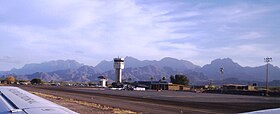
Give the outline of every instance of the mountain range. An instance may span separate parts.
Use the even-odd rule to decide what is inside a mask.
[[[52,61],[40,63],[36,63],[28,64],[24,65],[22,68],[18,69],[14,68],[9,71],[3,71],[0,73],[5,74],[13,74],[22,75],[31,74],[37,72],[49,72],[58,70],[71,69],[76,69],[84,65],[74,60],[58,60],[56,61]]]
[[[165,67],[170,67],[174,69],[172,70],[183,71],[189,69],[194,70],[192,69],[200,68],[200,66],[194,64],[188,61],[184,60],[179,60],[174,58],[168,57],[166,57],[158,61],[152,60],[145,60],[141,61],[135,58],[131,57],[126,57],[125,60],[125,68],[135,68],[140,67],[149,66],[149,65],[162,68]],[[113,60],[111,61],[103,61],[96,65],[96,67],[103,71],[113,70]]]
[[[202,68],[197,71],[197,72],[201,72],[205,74],[209,79],[218,80],[222,78],[221,71],[220,73],[220,68],[223,68],[224,70],[223,78],[236,78],[240,80],[255,81],[265,81],[266,71],[266,65],[254,67],[243,67],[229,58],[225,58],[223,59],[218,59],[214,60],[209,64],[204,65]],[[276,66],[269,64],[269,80],[280,80],[280,68]]]
[[[151,76],[154,80],[158,80],[165,76],[168,81],[170,75],[181,74],[187,75],[190,80],[190,83],[194,84],[206,82],[210,80],[221,80],[222,78],[227,79],[231,79],[233,78],[238,80],[253,81],[265,81],[265,73],[266,67],[265,65],[256,67],[243,67],[229,58],[219,59],[215,59],[209,64],[204,65],[202,67],[194,64],[189,61],[183,60],[179,60],[174,58],[168,57],[162,59],[158,61],[154,60],[145,60],[141,61],[135,58],[131,57],[125,57],[125,68],[123,72],[123,79],[131,79],[131,81],[147,80],[151,80]],[[17,79],[27,79],[40,78],[46,81],[62,81],[85,82],[96,81],[98,80],[97,76],[104,75],[112,82],[114,79],[115,72],[113,68],[113,61],[102,61],[94,67],[90,66],[84,65],[73,60],[56,60],[58,61],[53,61],[36,64],[28,64],[19,69],[13,69],[9,71],[1,72],[1,74],[5,76],[9,74],[13,74]],[[280,80],[280,68],[276,66],[269,64],[269,80]],[[221,67],[224,68],[224,72],[223,77],[219,70]]]

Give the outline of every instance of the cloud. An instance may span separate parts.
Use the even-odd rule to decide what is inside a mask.
[[[196,46],[188,43],[176,43],[164,42],[160,42],[155,45],[161,50],[161,51],[167,53],[165,54],[170,54],[165,56],[169,56],[176,55],[181,58],[184,57],[190,57],[198,55],[198,51],[199,51]]]
[[[263,58],[267,56],[274,58],[278,58],[280,55],[279,53],[274,53],[278,50],[276,49],[269,49],[270,46],[265,44],[245,44],[243,45],[229,46],[221,48],[217,48],[207,49],[201,50],[201,53],[207,53],[209,54],[203,56],[205,57],[215,59],[218,57],[215,55],[219,55],[219,58],[225,58],[229,57],[236,61],[240,64],[244,66],[256,66],[263,65]],[[276,62],[273,64],[277,64],[280,62]],[[200,55],[202,55],[201,54],[197,54]],[[210,53],[207,52],[212,52]]]
[[[39,56],[49,57],[47,59],[64,58],[72,57],[71,53],[74,50],[86,50],[84,54],[87,56],[94,55],[115,56],[121,54],[125,56],[125,53],[130,53],[134,51],[143,52],[140,50],[152,50],[143,48],[148,44],[157,40],[172,37],[179,37],[175,34],[171,34],[168,28],[169,25],[165,25],[155,22],[158,20],[153,16],[161,14],[161,11],[155,11],[145,12],[141,10],[141,8],[131,1],[112,2],[100,1],[83,1],[85,2],[70,1],[66,4],[58,2],[46,1],[40,4],[36,2],[33,3],[40,6],[30,5],[36,10],[40,10],[37,12],[44,14],[42,18],[46,18],[52,20],[58,16],[59,20],[53,20],[65,23],[56,27],[52,26],[50,27],[45,24],[31,24],[23,25],[7,23],[1,26],[1,32],[5,32],[6,34],[11,35],[16,40],[12,41],[7,38],[4,40],[10,43],[17,42],[17,46],[24,53],[16,56],[22,56],[26,57],[27,55],[32,56],[39,61],[42,61],[39,59],[46,59]],[[38,18],[27,17],[30,14],[26,14],[27,18],[31,21]],[[37,17],[40,14],[34,13]],[[21,6],[22,10],[27,10]],[[52,21],[46,23],[52,24]],[[22,21],[19,17],[18,21]],[[28,9],[29,11],[32,7]]]
[[[242,39],[255,39],[262,38],[264,35],[258,32],[249,32],[239,37]]]
[[[208,63],[212,59],[225,56],[241,60],[245,59],[246,55],[256,58],[262,58],[263,54],[279,57],[275,52],[279,52],[276,36],[277,32],[273,31],[271,27],[280,23],[276,21],[261,23],[268,19],[274,20],[275,15],[280,17],[278,13],[274,14],[280,9],[276,5],[268,6],[258,3],[248,1],[238,2],[226,2],[221,5],[220,2],[212,2],[204,3],[193,1],[188,2],[182,1],[138,1],[124,0],[118,1],[106,0],[102,1],[92,0],[86,0],[82,1],[76,0],[44,1],[38,1],[29,0],[25,1],[20,1],[16,4],[12,2],[4,1],[0,2],[0,20],[0,36],[1,52],[0,56],[8,55],[16,60],[23,61],[19,63],[13,63],[4,69],[11,68],[12,64],[17,67],[29,62],[39,62],[57,59],[74,59],[89,65],[94,65],[104,59],[109,60],[117,56],[132,56],[141,59],[160,59],[167,56],[196,61],[201,65]],[[264,40],[264,36],[274,40],[273,44]],[[264,43],[263,46],[258,44]]]

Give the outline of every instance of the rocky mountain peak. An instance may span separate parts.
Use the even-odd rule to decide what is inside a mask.
[[[72,60],[54,60],[56,61],[51,61],[40,63],[33,63],[24,65],[22,68],[17,69],[13,69],[8,72],[8,73],[19,74],[17,75],[31,74],[37,72],[50,72],[58,70],[71,69],[76,69],[82,66],[83,66],[83,64],[76,62],[78,61]]]

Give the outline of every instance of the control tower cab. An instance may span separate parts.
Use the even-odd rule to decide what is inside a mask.
[[[122,69],[124,69],[124,58],[114,58],[114,62],[115,74],[115,82],[117,83],[121,83],[122,81]]]

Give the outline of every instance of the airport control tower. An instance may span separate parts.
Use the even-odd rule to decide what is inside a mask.
[[[115,74],[115,82],[117,83],[121,83],[122,81],[122,69],[124,69],[124,58],[114,58],[114,62]]]

